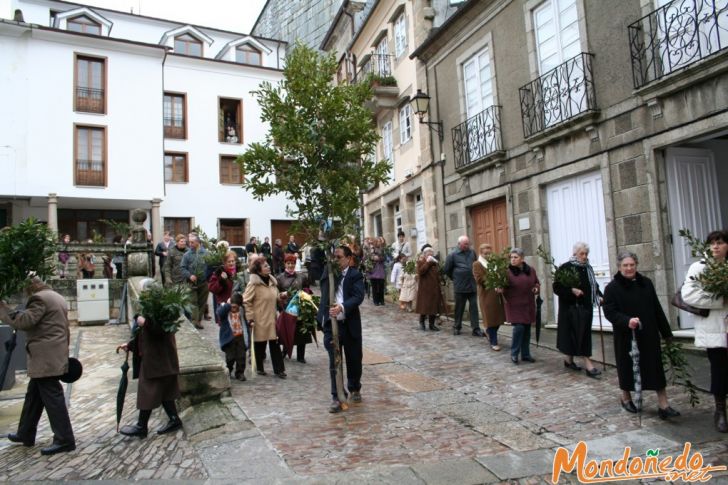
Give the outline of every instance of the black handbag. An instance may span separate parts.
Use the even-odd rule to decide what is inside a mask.
[[[681,294],[682,284],[681,286],[672,298],[670,303],[674,306],[684,311],[703,317],[708,317],[710,310],[708,309],[704,309],[695,307],[686,303],[682,298]]]

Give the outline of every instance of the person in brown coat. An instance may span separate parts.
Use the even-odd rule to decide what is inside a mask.
[[[0,320],[18,330],[25,330],[27,337],[26,345],[29,380],[17,432],[6,436],[11,442],[20,443],[28,447],[34,446],[38,423],[45,408],[54,435],[52,445],[41,450],[41,454],[46,455],[75,450],[75,440],[64,398],[63,388],[58,378],[68,371],[68,353],[70,337],[69,323],[67,318],[68,308],[66,301],[61,295],[53,291],[38,278],[32,278],[27,292],[31,295],[24,310],[12,313],[5,302],[0,301]]]
[[[416,269],[419,280],[418,284],[416,304],[415,312],[420,315],[419,321],[421,330],[425,331],[425,318],[427,317],[429,321],[429,330],[436,331],[440,330],[435,324],[436,315],[445,312],[444,300],[441,292],[439,270],[439,264],[437,260],[434,256],[434,251],[431,246],[425,245],[417,262]]]
[[[138,328],[134,333],[134,338],[129,342],[118,347],[125,351],[132,351],[134,356],[133,378],[138,378],[137,405],[139,412],[138,422],[134,425],[123,426],[120,430],[121,434],[128,436],[146,437],[148,433],[148,423],[152,410],[162,405],[169,418],[168,423],[157,430],[157,434],[164,434],[172,432],[182,427],[181,421],[178,415],[175,402],[180,396],[180,392],[178,380],[179,366],[175,335],[155,326],[147,325],[144,317],[137,314],[134,318],[134,326]]]
[[[488,263],[487,259],[488,255],[492,253],[492,248],[491,244],[485,243],[480,245],[479,250],[480,254],[478,260],[473,263],[473,274],[476,280],[479,306],[486,327],[486,331],[492,350],[498,351],[502,348],[498,345],[498,330],[505,320],[505,313],[501,296],[494,289],[486,290],[484,284],[488,270]]]
[[[266,343],[269,346],[273,368],[275,375],[284,380],[287,376],[282,353],[277,340],[276,327],[276,309],[279,298],[279,292],[276,279],[271,274],[270,266],[265,258],[256,258],[249,264],[250,278],[245,290],[243,297],[246,319],[252,331],[255,350],[257,373],[261,375],[266,375],[263,366],[266,350]]]
[[[525,263],[523,250],[519,248],[513,248],[510,253],[510,265],[507,272],[508,280],[508,288],[496,288],[497,293],[502,293],[505,300],[505,309],[506,317],[513,327],[511,354],[511,359],[514,364],[518,364],[518,356],[521,355],[521,360],[527,362],[535,362],[530,353],[530,340],[531,326],[535,321],[535,296],[540,290],[540,283],[534,269]]]

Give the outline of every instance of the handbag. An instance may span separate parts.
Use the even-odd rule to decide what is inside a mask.
[[[695,307],[686,303],[683,299],[681,294],[682,284],[670,301],[672,305],[680,309],[689,313],[703,317],[708,317],[710,310],[708,309],[704,309]]]

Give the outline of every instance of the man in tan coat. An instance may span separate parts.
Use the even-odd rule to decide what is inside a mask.
[[[67,317],[68,308],[65,299],[47,286],[39,278],[33,278],[28,289],[30,296],[24,311],[12,312],[5,302],[0,302],[0,320],[18,330],[27,331],[27,356],[29,381],[17,433],[6,435],[9,440],[29,447],[34,446],[38,423],[45,408],[54,436],[52,445],[41,450],[42,455],[48,455],[75,450],[75,440],[59,377],[68,371],[68,353],[70,337],[69,323]]]

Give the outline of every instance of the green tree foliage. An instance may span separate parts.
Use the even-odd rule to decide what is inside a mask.
[[[0,299],[6,299],[22,291],[28,283],[28,278],[31,272],[43,280],[48,278],[55,272],[56,258],[56,236],[46,225],[39,223],[35,218],[30,218],[19,224],[4,228],[0,232]]]
[[[386,180],[389,167],[387,160],[375,161],[371,156],[378,140],[372,115],[365,105],[372,95],[369,83],[335,85],[333,81],[337,68],[334,53],[324,56],[298,42],[287,59],[282,82],[277,85],[265,83],[254,93],[262,109],[262,121],[270,125],[270,130],[264,142],[251,144],[248,150],[237,159],[246,176],[243,184],[259,201],[276,194],[285,194],[296,206],[288,209],[290,214],[299,220],[296,229],[305,232],[310,240],[315,239],[322,221],[330,218],[339,222],[329,237],[333,239],[351,231],[356,222],[356,212],[360,205],[360,192],[372,185]]]
[[[182,312],[190,310],[191,297],[190,292],[188,287],[181,285],[165,288],[156,283],[151,285],[140,294],[138,303],[141,315],[147,320],[147,325],[150,325],[152,329],[159,333],[163,332],[174,333],[180,328]]]

